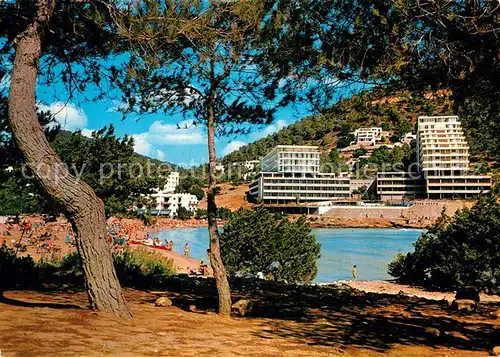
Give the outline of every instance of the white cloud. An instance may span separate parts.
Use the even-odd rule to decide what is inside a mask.
[[[117,100],[111,100],[111,107],[110,107],[105,111],[110,112],[121,112],[127,109],[128,107],[127,103]]]
[[[82,135],[88,138],[91,138],[92,136],[92,132],[93,134],[94,130],[86,129],[82,129],[81,132]]]
[[[278,120],[274,123],[269,125],[263,130],[255,132],[252,133],[251,138],[252,142],[272,134],[287,126],[287,122],[286,121],[281,119],[282,120]]]
[[[49,111],[53,114],[56,121],[60,125],[63,130],[73,131],[80,130],[84,130],[88,124],[87,117],[83,110],[71,103],[55,102],[48,106],[46,105],[39,105],[39,109],[43,111]]]
[[[205,143],[204,135],[200,128],[193,125],[192,122],[184,121],[178,124],[166,124],[162,121],[155,121],[150,127],[147,133],[149,142],[155,145],[184,145],[201,144]]]
[[[149,128],[147,132],[131,135],[134,139],[135,144],[134,148],[137,153],[164,161],[166,159],[166,155],[164,151],[160,150],[162,147],[172,145],[188,145],[205,144],[205,137],[201,129],[193,125],[192,122],[185,121],[178,124],[167,124],[162,121],[155,121]]]
[[[155,148],[148,140],[148,133],[140,133],[142,134],[131,135],[134,139],[134,148],[135,152],[148,157],[155,158],[162,161],[166,160],[166,156],[164,152]]]
[[[277,120],[274,124],[270,124],[263,132],[264,136],[270,135],[278,131],[286,126],[287,124],[285,120]]]
[[[224,156],[229,154],[232,152],[237,150],[243,146],[247,145],[246,144],[245,142],[241,141],[233,141],[229,143],[228,143],[224,149],[223,148],[222,155]]]

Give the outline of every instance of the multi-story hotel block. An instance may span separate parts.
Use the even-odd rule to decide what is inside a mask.
[[[324,201],[350,198],[350,179],[341,175],[320,172],[320,154],[318,148],[313,146],[277,146],[261,160],[261,170],[256,179],[250,186],[249,194],[252,199],[266,203],[282,203],[302,201]]]
[[[377,193],[382,201],[400,201],[406,198],[410,198],[423,197],[425,194],[425,180],[420,172],[414,172],[397,171],[393,172],[377,172]]]
[[[469,148],[458,116],[420,116],[418,120],[417,141],[417,155],[419,174],[407,172],[379,172],[377,176],[377,190],[382,200],[398,200],[404,197],[419,197],[435,199],[448,198],[470,198],[489,191],[491,187],[491,177],[484,175],[475,175],[470,173],[469,158]]]
[[[483,175],[475,175],[470,173],[469,160],[469,148],[458,116],[437,116],[433,117],[421,116],[418,120],[417,142],[418,158],[418,163],[425,179],[426,189],[426,198],[462,198],[473,197],[490,190],[491,186],[491,177]]]
[[[180,177],[179,172],[174,172],[170,173],[167,179],[167,181],[162,191],[161,189],[161,192],[167,193],[171,193],[175,192],[176,189],[179,184],[180,180]]]
[[[489,191],[491,187],[491,177],[484,175],[475,175],[470,172],[469,159],[469,148],[460,122],[457,116],[418,117],[417,145],[417,168],[409,172],[402,171],[377,173],[377,193],[383,201],[399,201],[406,198],[426,198],[433,199],[456,198],[470,198]],[[309,202],[327,201],[350,198],[353,187],[347,174],[320,173],[320,153],[317,147],[309,146],[277,146],[262,159],[260,166],[261,170],[256,179],[250,186],[249,194],[252,199],[266,203]],[[362,138],[367,133],[369,138],[380,134],[379,128],[370,128],[367,132],[362,131]]]

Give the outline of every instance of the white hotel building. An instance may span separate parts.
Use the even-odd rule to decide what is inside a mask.
[[[417,143],[418,173],[402,172],[378,172],[377,177],[377,191],[382,200],[400,200],[406,197],[420,197],[432,199],[457,198],[470,198],[489,191],[491,187],[491,177],[484,175],[475,175],[470,173],[469,158],[469,148],[458,116],[420,116],[418,120]]]
[[[278,204],[292,202],[315,202],[350,198],[350,179],[336,174],[320,172],[320,152],[316,146],[278,146],[261,159],[260,167],[261,171],[258,175],[256,180],[250,184],[249,195],[253,200],[265,203],[274,203]]]
[[[443,198],[472,197],[490,190],[491,186],[491,177],[484,175],[475,175],[470,173],[469,160],[469,148],[458,116],[419,116],[418,121],[417,141],[418,163],[426,183],[426,198]]]
[[[163,189],[158,189],[153,193],[148,196],[154,199],[155,205],[150,214],[156,215],[160,215],[173,217],[177,216],[178,209],[182,206],[194,214],[196,212],[198,204],[198,200],[196,196],[188,193],[174,193],[176,188],[179,184],[179,172],[171,172]],[[141,212],[143,209],[139,209]]]

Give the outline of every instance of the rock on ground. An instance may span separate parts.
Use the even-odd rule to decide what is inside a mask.
[[[469,312],[473,311],[477,309],[477,302],[473,300],[467,299],[456,299],[451,303],[451,308],[457,311],[464,312]]]
[[[500,356],[500,346],[497,346],[493,348],[490,352],[491,355],[494,356]]]
[[[165,297],[161,297],[157,299],[155,303],[155,306],[160,307],[169,307],[173,305],[172,301],[169,298]]]
[[[254,304],[254,302],[249,300],[242,299],[233,304],[232,307],[233,310],[237,310],[240,316],[244,316],[248,315],[252,311]]]

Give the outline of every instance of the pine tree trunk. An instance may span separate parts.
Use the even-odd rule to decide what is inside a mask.
[[[231,295],[229,283],[227,277],[226,271],[221,258],[220,245],[220,237],[218,231],[216,216],[217,216],[217,208],[215,199],[216,191],[216,163],[215,140],[215,119],[213,101],[209,101],[208,106],[207,130],[208,134],[209,170],[209,188],[207,196],[207,207],[209,238],[209,254],[211,265],[213,270],[217,288],[219,301],[219,314],[225,316],[230,316],[231,312]]]
[[[28,165],[33,172],[37,180],[49,196],[62,205],[68,218],[72,224],[76,234],[77,248],[82,260],[89,302],[92,309],[108,312],[115,315],[129,318],[132,316],[124,297],[114,267],[110,249],[106,239],[106,221],[103,202],[98,198],[90,186],[71,175],[69,171],[49,144],[37,116],[35,94],[43,33],[54,12],[55,0],[37,0],[37,11],[32,22],[28,25],[25,31],[16,37],[16,49],[8,101],[8,115],[14,138]]]

